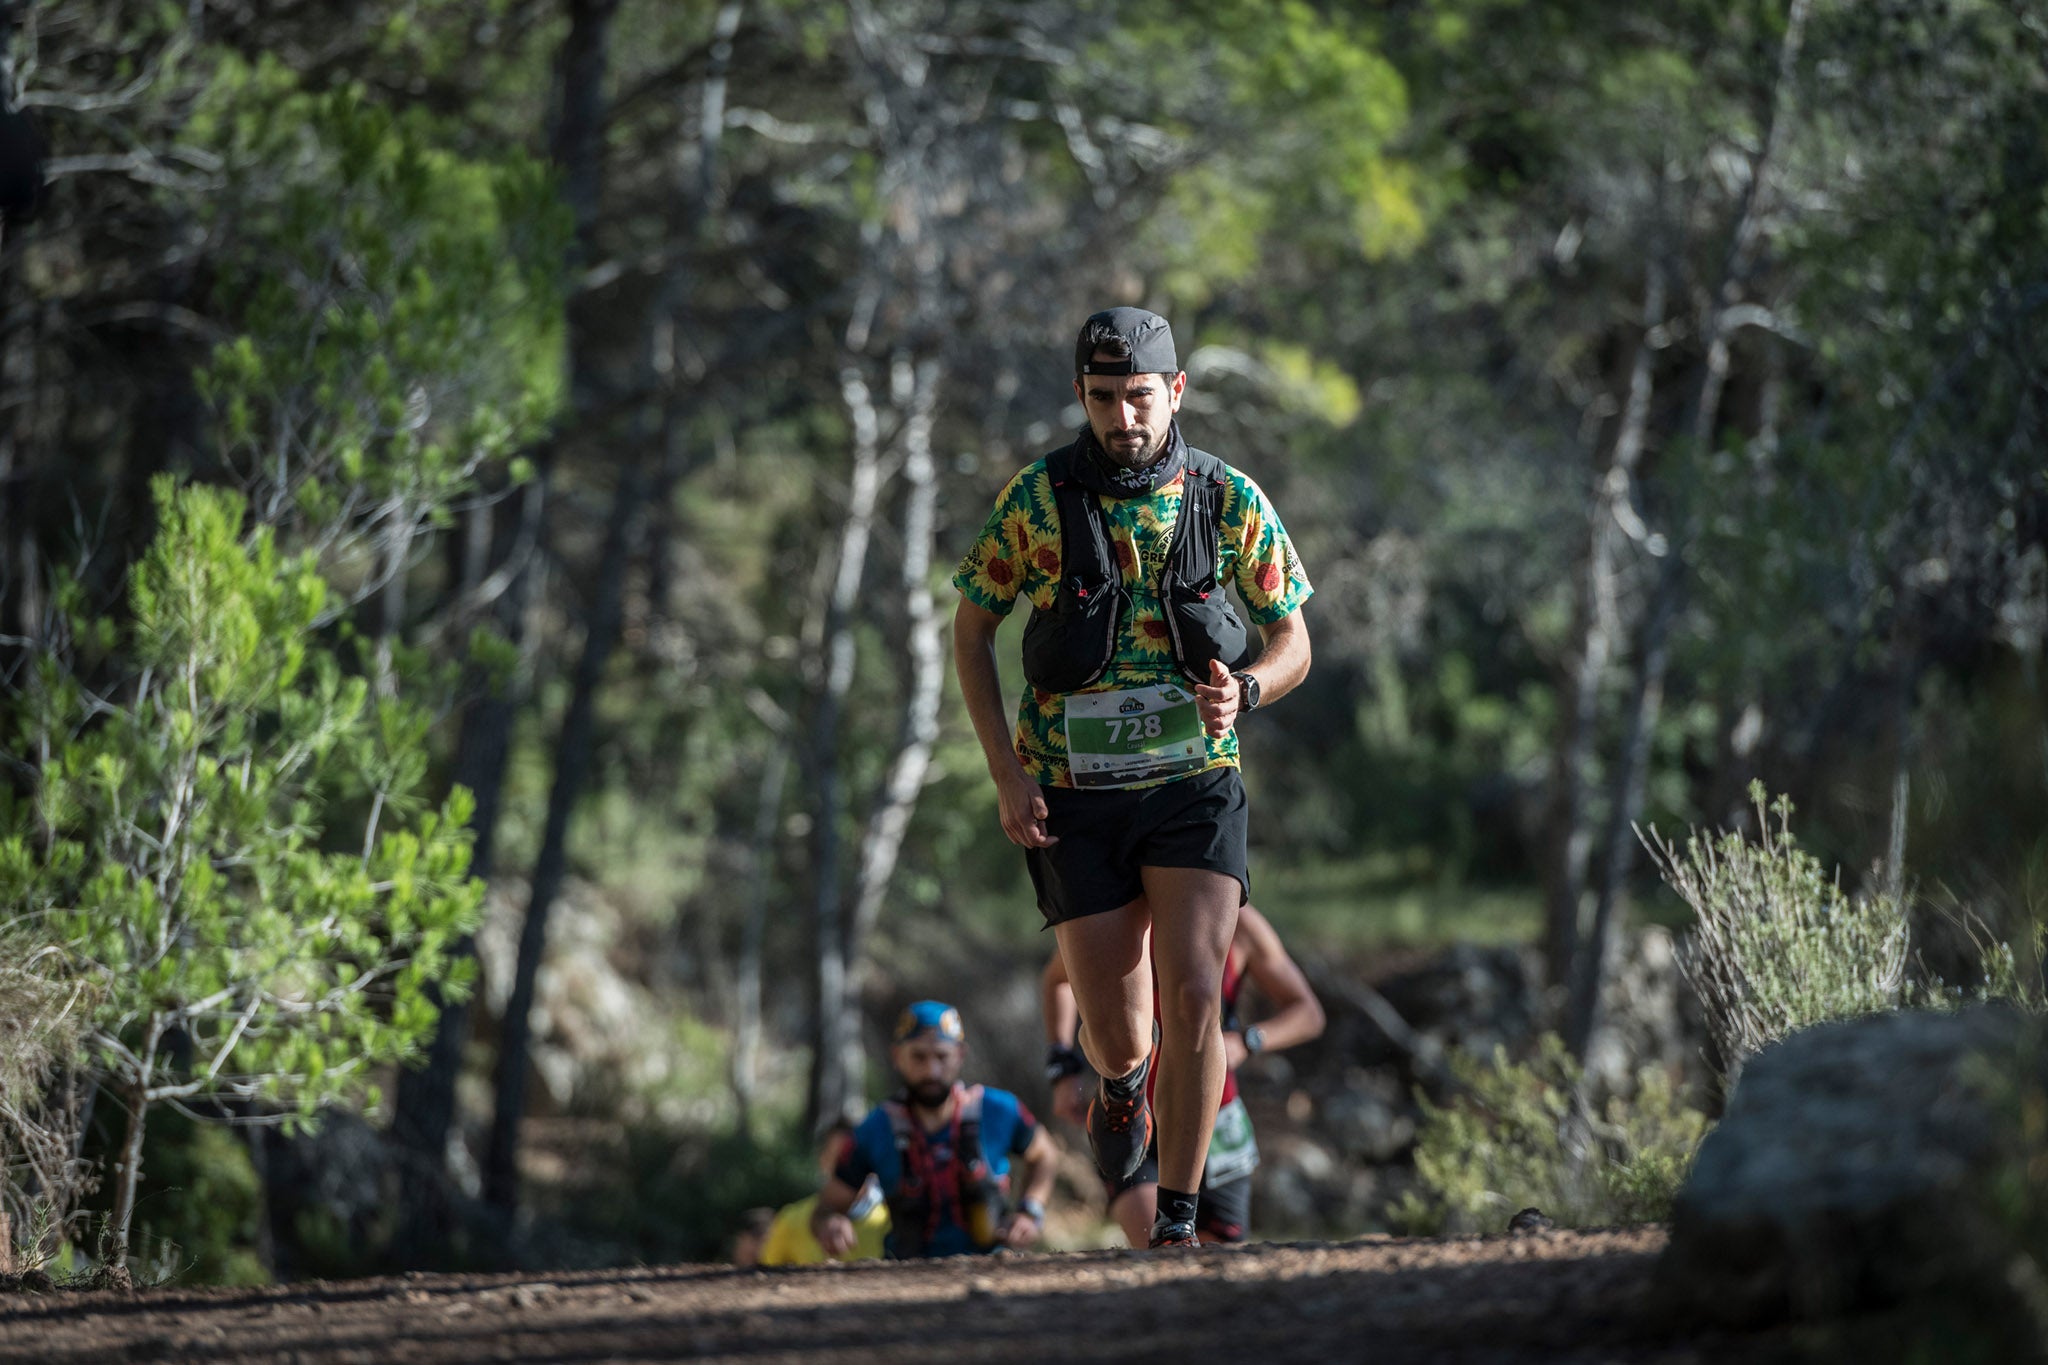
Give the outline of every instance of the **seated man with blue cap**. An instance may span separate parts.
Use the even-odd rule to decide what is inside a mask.
[[[870,1174],[877,1179],[889,1208],[891,1225],[886,1254],[897,1259],[958,1255],[1032,1246],[1040,1237],[1056,1159],[1055,1143],[1015,1094],[992,1087],[963,1085],[959,1079],[965,1055],[964,1025],[956,1008],[926,999],[910,1005],[898,1019],[889,1056],[901,1084],[896,1096],[877,1106],[856,1129],[835,1172],[824,1181],[811,1221],[812,1233],[828,1255],[841,1258],[854,1248],[857,1234],[848,1216]]]

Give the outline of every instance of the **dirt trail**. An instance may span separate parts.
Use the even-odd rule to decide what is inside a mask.
[[[238,1291],[157,1290],[12,1296],[0,1302],[0,1362],[124,1361],[401,1362],[405,1365],[462,1365],[482,1361],[959,1362],[1200,1360],[1217,1352],[1244,1365],[1368,1360],[1377,1365],[1432,1361],[1709,1362],[1749,1355],[1742,1342],[1680,1339],[1659,1328],[1643,1297],[1662,1233],[1635,1231],[1466,1240],[1264,1245],[1186,1253],[1084,1252],[959,1261],[755,1271],[703,1266],[519,1276],[424,1276]]]

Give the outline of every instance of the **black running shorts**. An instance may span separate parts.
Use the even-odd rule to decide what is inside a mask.
[[[1247,1240],[1252,1190],[1252,1172],[1248,1172],[1214,1186],[1204,1180],[1198,1195],[1197,1226],[1205,1240],[1212,1242],[1235,1243]],[[1156,1143],[1148,1149],[1143,1163],[1130,1179],[1120,1182],[1105,1182],[1106,1198],[1112,1203],[1123,1193],[1139,1185],[1159,1183]]]
[[[1140,867],[1197,868],[1225,873],[1240,882],[1240,905],[1248,899],[1247,803],[1240,772],[1234,767],[1221,767],[1155,786],[1135,789],[1041,788],[1048,809],[1047,832],[1060,841],[1048,848],[1025,850],[1040,909],[1049,925],[1118,909],[1143,895]]]

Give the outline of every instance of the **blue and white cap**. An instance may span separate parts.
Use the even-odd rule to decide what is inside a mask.
[[[956,1044],[964,1042],[964,1027],[959,1011],[950,1005],[934,1000],[921,1000],[906,1007],[897,1020],[891,1041],[901,1044],[928,1032],[934,1032],[941,1041]]]

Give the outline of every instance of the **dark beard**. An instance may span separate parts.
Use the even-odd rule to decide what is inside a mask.
[[[1170,431],[1161,433],[1146,446],[1124,453],[1112,444],[1102,442],[1098,436],[1097,446],[1106,460],[1128,471],[1144,470],[1161,458],[1165,451]]]
[[[906,1086],[907,1094],[914,1105],[926,1109],[938,1109],[952,1093],[952,1087],[949,1083],[925,1082]]]
[[[1109,454],[1095,437],[1091,427],[1081,428],[1075,465],[1075,476],[1082,486],[1105,496],[1123,498],[1148,495],[1178,476],[1185,463],[1186,446],[1179,434],[1177,424],[1170,424],[1155,455],[1142,465],[1127,465]]]

